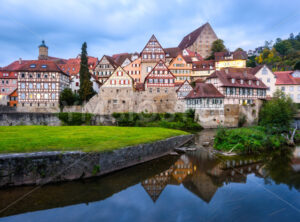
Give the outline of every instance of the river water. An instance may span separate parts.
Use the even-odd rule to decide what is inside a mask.
[[[0,189],[0,222],[5,221],[40,221],[129,221],[225,221],[300,221],[300,148],[283,152],[275,152],[267,156],[259,156],[237,157],[223,158],[213,155],[209,148],[202,147],[202,142],[209,139],[210,131],[198,136],[191,147],[197,147],[197,150],[181,155],[171,155],[108,175],[103,177],[64,183],[52,184],[41,187],[33,187],[29,186],[5,189]]]

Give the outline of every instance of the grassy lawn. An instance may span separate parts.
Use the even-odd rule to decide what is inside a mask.
[[[104,151],[116,149],[132,145],[147,143],[168,138],[174,136],[188,134],[188,133],[178,130],[150,127],[122,127],[100,126],[60,126],[56,127],[52,126],[0,126],[0,153],[16,153],[25,152],[48,151],[65,151],[69,150],[92,151]]]

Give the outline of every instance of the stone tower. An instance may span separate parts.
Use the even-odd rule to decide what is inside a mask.
[[[45,44],[45,41],[43,40],[41,45],[39,45],[39,54],[38,59],[40,60],[44,60],[48,59],[48,48]]]

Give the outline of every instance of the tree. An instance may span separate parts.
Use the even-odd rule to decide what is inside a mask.
[[[225,45],[224,46],[224,41],[221,39],[217,39],[219,40],[216,40],[212,43],[211,54],[207,59],[213,59],[215,58],[214,54],[217,52],[220,52],[227,51]]]
[[[238,48],[234,51],[245,51],[243,49],[239,47],[240,48]]]
[[[280,90],[278,89],[274,94],[272,100],[269,101],[264,104],[259,114],[259,124],[266,127],[267,129],[275,131],[277,133],[287,132],[290,129],[293,118],[296,111],[296,109],[295,105],[290,97]]]
[[[294,69],[295,70],[300,70],[300,61],[299,61],[295,64]]]
[[[290,41],[289,40],[285,40],[280,42],[279,42],[274,45],[274,47],[276,50],[278,52],[283,56],[287,55],[288,51],[292,48],[292,45]]]
[[[75,101],[76,101],[76,97],[70,88],[65,88],[61,93],[59,99],[59,103],[61,108],[63,109],[63,107],[67,105],[69,106],[74,105]]]
[[[79,75],[80,73],[80,85],[79,94],[81,101],[82,102],[87,101],[92,97],[94,93],[93,91],[92,82],[90,81],[91,77],[91,75],[88,68],[87,46],[87,45],[85,41],[82,46],[81,59]]]
[[[255,57],[256,58],[255,56],[250,56],[252,57],[248,57],[248,59],[246,63],[246,66],[249,67],[256,67]]]

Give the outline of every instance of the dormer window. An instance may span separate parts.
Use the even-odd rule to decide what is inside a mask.
[[[259,81],[256,81],[256,85],[259,86]]]
[[[232,77],[231,81],[234,85],[235,82],[235,79],[233,78]]]
[[[252,83],[251,79],[250,81],[249,79],[249,85],[253,84]]]
[[[240,83],[243,84],[244,84],[244,82],[241,78]]]
[[[31,63],[30,68],[36,68],[36,64],[32,64]]]
[[[47,68],[47,65],[43,65],[40,67],[44,68]]]

